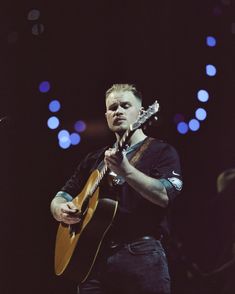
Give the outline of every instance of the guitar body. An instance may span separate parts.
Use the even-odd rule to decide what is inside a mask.
[[[105,198],[103,199],[99,199],[99,187],[89,199],[89,191],[99,175],[99,171],[95,170],[90,176],[84,188],[80,194],[75,197],[73,201],[80,211],[84,211],[84,203],[86,205],[84,216],[82,220],[79,224],[72,225],[60,224],[57,233],[55,251],[55,271],[56,275],[66,275],[80,283],[85,281],[89,274],[94,264],[104,237],[108,230],[115,216],[117,208],[117,201]]]

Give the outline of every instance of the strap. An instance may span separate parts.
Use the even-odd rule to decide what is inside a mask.
[[[144,153],[149,146],[152,141],[154,141],[154,138],[148,137],[147,137],[143,143],[136,151],[132,157],[131,156],[130,162],[134,167],[141,158],[142,158]]]

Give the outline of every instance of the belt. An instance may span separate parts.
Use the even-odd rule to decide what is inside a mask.
[[[135,242],[147,240],[160,240],[162,239],[162,235],[158,236],[160,237],[156,237],[145,235],[147,236],[138,237],[140,238],[133,239],[126,241],[127,240],[123,241],[115,241],[113,240],[109,242],[109,246],[108,247],[112,249],[118,248],[118,247],[122,246]]]

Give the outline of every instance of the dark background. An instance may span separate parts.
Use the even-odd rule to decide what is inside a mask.
[[[143,94],[145,107],[158,98],[161,108],[158,125],[146,131],[152,136],[164,139],[176,147],[181,158],[185,185],[182,195],[178,197],[173,210],[173,217],[176,233],[185,245],[185,253],[207,268],[208,254],[204,252],[203,232],[205,209],[216,193],[216,178],[221,171],[235,166],[234,112],[233,103],[235,92],[234,68],[235,64],[235,35],[232,31],[232,25],[235,21],[235,1],[162,1],[112,0],[86,1],[15,1],[1,2],[0,19],[0,96],[0,117],[8,116],[0,125],[1,145],[1,205],[0,290],[0,294],[21,293],[73,293],[75,285],[55,276],[53,270],[54,241],[57,225],[50,214],[49,207],[51,199],[71,174],[79,161],[90,151],[112,142],[113,138],[107,132],[104,117],[104,91],[114,83],[122,82],[135,83]],[[62,123],[61,127],[71,129],[76,119],[87,121],[88,130],[81,135],[82,141],[78,146],[65,150],[58,148],[57,131],[49,130],[46,123],[49,116],[48,103],[53,98],[58,98],[63,106],[59,114]],[[196,98],[196,92],[202,88],[208,89],[211,98],[205,106],[209,116],[198,132],[181,135],[177,133],[173,118],[176,113],[183,113],[187,121],[193,117],[195,109],[200,105]],[[217,66],[217,76],[207,78],[204,67],[208,62]],[[51,82],[50,93],[43,94],[38,91],[38,84],[45,79]],[[28,12],[35,7],[42,13],[37,21],[28,21]],[[217,37],[217,46],[213,48],[206,46],[206,35]],[[31,31],[34,24],[44,24],[44,31],[34,36]]]

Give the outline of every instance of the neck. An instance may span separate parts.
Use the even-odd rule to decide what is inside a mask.
[[[143,132],[142,129],[137,129],[133,134],[130,139],[129,142],[129,146],[135,145],[136,144],[143,140],[147,137]],[[115,133],[117,140],[118,141],[122,138],[123,134],[119,135],[121,134]]]

